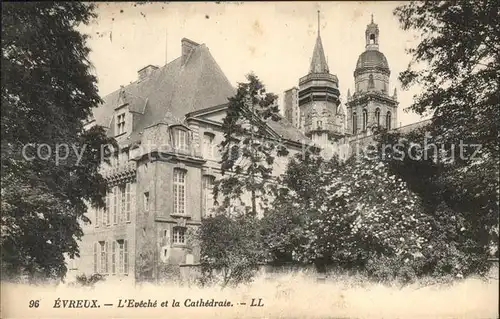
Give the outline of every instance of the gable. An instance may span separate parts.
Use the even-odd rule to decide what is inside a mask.
[[[265,124],[268,129],[268,136],[271,138],[280,139],[282,138],[290,142],[312,144],[312,141],[304,135],[283,117],[281,117],[279,121],[275,121],[268,119]],[[190,113],[186,115],[188,121],[193,120],[211,124],[217,126],[221,126],[226,115],[228,104],[213,107]]]

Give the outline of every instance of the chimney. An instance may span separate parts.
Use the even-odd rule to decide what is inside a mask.
[[[143,68],[138,71],[138,77],[140,81],[144,80],[145,79],[151,75],[154,71],[158,69],[158,67],[153,65],[149,65]]]
[[[181,39],[182,54],[181,61],[182,66],[186,64],[191,54],[199,45],[199,44],[193,41],[186,38]]]

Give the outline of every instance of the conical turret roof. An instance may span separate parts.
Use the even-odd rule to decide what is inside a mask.
[[[318,35],[314,49],[310,67],[310,73],[329,73],[329,69],[327,64],[323,47],[321,39],[319,32]]]
[[[324,51],[320,34],[320,12],[318,9],[318,34],[315,45],[312,58],[311,61],[310,69],[310,73],[329,73],[329,70]]]

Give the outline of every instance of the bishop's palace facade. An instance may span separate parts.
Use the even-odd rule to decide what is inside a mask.
[[[191,231],[201,224],[201,219],[214,210],[212,183],[221,176],[217,145],[223,140],[222,123],[226,114],[228,99],[236,92],[206,46],[185,38],[181,42],[181,56],[161,67],[150,65],[138,71],[137,80],[103,97],[104,103],[94,111],[86,126],[101,125],[120,147],[100,171],[109,185],[103,209],[89,208],[87,215],[91,222],[82,225],[84,235],[80,244],[80,258],[68,261],[69,275],[100,273],[112,281],[160,280],[173,265],[181,272],[198,264],[200,257],[199,247],[190,240]],[[390,70],[386,57],[379,50],[379,29],[372,19],[366,30],[366,49],[360,55],[354,71],[355,90],[348,98],[344,108],[339,99],[340,94],[337,76],[330,73],[325,57],[319,29],[308,74],[299,79],[299,86],[284,92],[285,119],[267,122],[269,136],[284,142],[292,155],[303,151],[304,144],[320,146],[325,152],[332,151],[344,159],[353,153],[353,147],[369,140],[371,132],[378,127],[396,128],[398,107],[396,92],[390,96],[389,78]],[[285,171],[288,158],[276,160],[273,174],[278,175]]]

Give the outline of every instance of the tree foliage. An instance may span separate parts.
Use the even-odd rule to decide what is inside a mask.
[[[101,102],[96,87],[96,79],[91,73],[91,65],[88,59],[89,49],[86,45],[86,37],[76,29],[79,24],[87,24],[94,16],[93,5],[78,2],[64,3],[2,3],[2,87],[1,154],[2,232],[0,244],[2,249],[2,268],[5,278],[25,274],[31,277],[62,277],[66,271],[64,255],[78,256],[78,240],[83,235],[79,222],[90,222],[85,216],[88,202],[95,205],[103,205],[102,197],[105,191],[105,184],[98,172],[101,157],[101,145],[108,142],[103,129],[97,126],[85,132],[83,123],[91,114],[91,110]]]
[[[201,256],[202,278],[204,284],[219,283],[223,288],[229,285],[233,286],[251,281],[258,268],[259,263],[263,261],[263,250],[259,233],[259,220],[244,214],[234,215],[220,214],[215,216],[206,218],[203,220],[199,230],[199,236],[201,247]]]
[[[475,143],[481,143],[486,152],[498,158],[498,124],[500,120],[500,111],[498,107],[498,83],[500,60],[500,36],[498,32],[500,22],[497,2],[492,0],[468,1],[440,1],[412,2],[399,7],[394,11],[404,30],[414,30],[421,33],[421,42],[408,52],[414,57],[407,70],[401,73],[399,78],[404,86],[420,85],[423,89],[409,108],[417,113],[432,112],[432,128],[447,141],[456,143],[460,140],[471,140]]]
[[[419,276],[468,275],[477,269],[476,260],[466,253],[468,229],[464,219],[451,215],[445,203],[428,210],[421,196],[410,188],[403,178],[392,171],[391,166],[377,154],[353,158],[342,164],[334,158],[327,161],[319,157],[311,156],[292,160],[276,191],[276,198],[263,218],[263,240],[272,260],[285,260],[322,265],[329,264],[342,269],[363,271],[374,278],[384,280],[395,279],[411,280]]]
[[[424,189],[423,195],[430,201],[433,196],[438,203],[443,199],[452,210],[452,214],[459,215],[466,219],[474,245],[484,250],[492,240],[498,242],[499,168],[499,135],[500,111],[498,104],[500,57],[500,45],[498,5],[495,1],[486,0],[480,2],[472,1],[437,2],[431,1],[408,3],[397,8],[394,13],[399,19],[404,30],[414,30],[420,33],[422,39],[417,46],[408,51],[414,57],[407,69],[399,77],[404,87],[419,85],[422,89],[409,109],[419,114],[432,113],[431,123],[421,131],[403,136],[391,136],[392,140],[403,137],[411,142],[421,144],[426,139],[431,148],[432,158],[421,161],[404,162],[391,164],[407,177],[408,171],[418,166],[428,168],[436,173],[423,180],[413,179],[412,187]],[[435,194],[424,190],[425,186],[435,190]]]
[[[219,146],[222,151],[221,170],[223,177],[216,182],[214,189],[214,198],[224,197],[222,207],[229,207],[237,200],[241,201],[254,216],[257,214],[257,199],[264,199],[267,192],[266,184],[271,178],[275,156],[283,156],[287,154],[286,148],[281,144],[269,139],[269,128],[266,123],[269,120],[276,121],[280,120],[279,109],[276,103],[277,95],[267,92],[262,82],[254,74],[249,74],[247,77],[248,83],[239,83],[236,95],[230,98],[226,117],[224,119],[222,129],[224,133],[224,139]],[[250,205],[246,205],[244,198],[245,194],[250,194]]]

